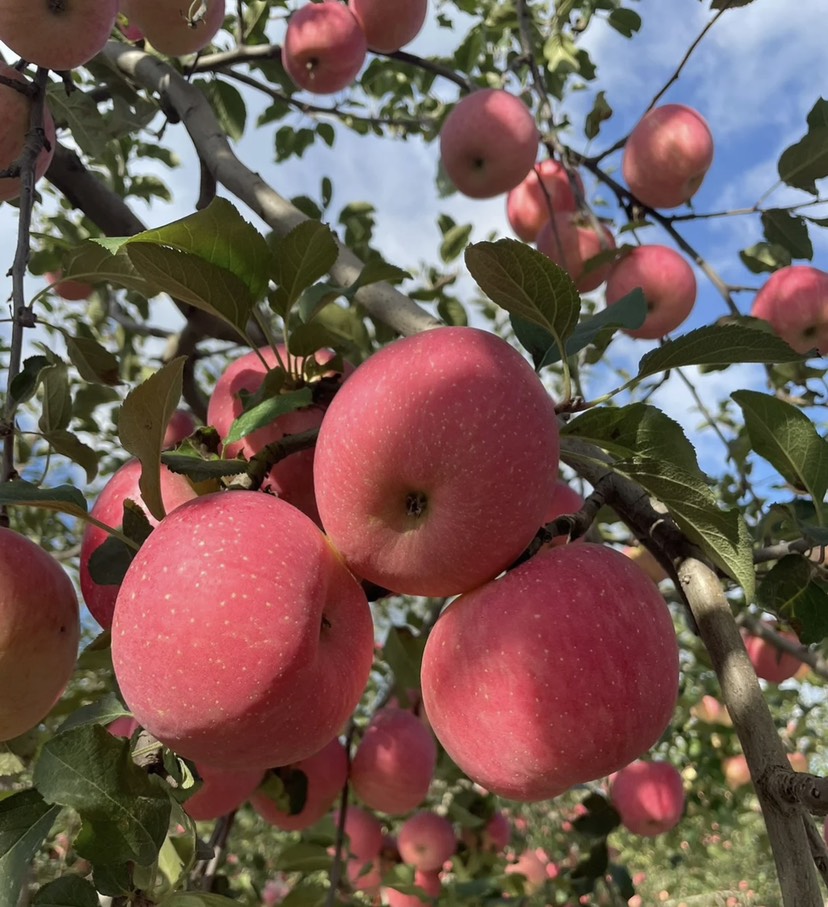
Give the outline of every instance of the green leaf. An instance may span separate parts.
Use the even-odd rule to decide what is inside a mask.
[[[301,872],[306,873],[329,869],[332,859],[326,847],[308,842],[301,842],[284,849],[279,855],[276,861],[276,868],[286,872]]]
[[[310,322],[324,307],[332,302],[338,297],[349,294],[347,289],[327,282],[314,284],[303,291],[299,297],[297,309],[300,320],[304,323]],[[276,296],[278,301],[278,290]]]
[[[240,440],[258,429],[270,424],[281,415],[312,405],[313,401],[312,391],[310,387],[305,387],[298,390],[279,394],[264,401],[243,414],[234,421],[225,440],[226,445]]]
[[[464,326],[468,325],[468,314],[460,301],[451,297],[442,297],[438,303],[437,310],[439,316],[448,326]]]
[[[460,256],[468,245],[473,228],[473,224],[465,224],[463,225],[455,225],[448,229],[444,235],[440,248],[440,256],[443,261],[448,263],[454,260]]]
[[[84,824],[75,845],[79,854],[95,862],[110,864],[134,861],[142,865],[151,865],[155,860],[167,832],[171,808],[170,800],[165,790],[131,760],[128,741],[114,737],[99,725],[85,725],[55,736],[45,743],[34,768],[34,784],[46,801],[72,807],[80,814]]]
[[[91,883],[77,875],[70,874],[54,881],[39,889],[32,902],[33,907],[99,907],[99,900],[97,891]]]
[[[130,564],[137,554],[137,549],[127,544],[121,538],[111,535],[91,553],[88,564],[90,575],[94,582],[100,585],[120,585]],[[124,499],[121,532],[140,546],[148,538],[152,531],[152,527],[142,507],[134,500]]]
[[[803,358],[778,337],[744,324],[728,323],[729,324],[706,326],[690,332],[674,340],[666,341],[658,348],[645,355],[640,361],[637,380],[674,368],[692,365],[723,366],[741,363],[762,363],[766,364],[798,361]]]
[[[93,239],[84,243],[66,257],[62,267],[63,276],[88,278],[94,275],[96,281],[106,282],[135,291],[149,299],[160,293],[160,288],[143,277],[132,263],[125,249],[111,251]]]
[[[379,257],[366,262],[359,275],[352,285],[347,288],[346,295],[351,298],[363,287],[381,282],[398,283],[413,277],[408,271],[386,262]]]
[[[44,431],[43,437],[56,453],[66,457],[83,468],[86,474],[87,482],[91,482],[95,479],[98,469],[98,456],[97,452],[82,442],[71,432],[67,430]]]
[[[160,902],[159,907],[238,907],[240,901],[215,894],[209,893],[187,892],[177,892],[169,895]]]
[[[48,805],[37,791],[30,789],[14,793],[0,801],[0,903],[10,905],[17,903],[28,873],[29,863],[47,836],[60,811],[60,807]]]
[[[139,459],[143,466],[139,486],[142,497],[149,511],[156,519],[161,520],[165,514],[161,491],[160,468],[160,457],[165,429],[181,398],[183,369],[186,357],[178,357],[164,366],[129,393],[122,404],[118,424],[119,438],[125,450]]]
[[[761,218],[764,232],[769,245],[780,245],[789,251],[792,258],[812,260],[813,256],[813,246],[809,236],[807,223],[803,218],[783,209],[770,209],[763,212]]]
[[[613,114],[613,109],[606,100],[606,93],[602,90],[597,93],[592,109],[587,116],[584,129],[586,137],[591,140],[598,136],[602,123],[611,118]]]
[[[782,267],[790,266],[792,259],[790,251],[783,246],[762,242],[739,252],[741,260],[752,273],[772,272]]]
[[[81,726],[90,725],[100,725],[105,726],[122,717],[130,717],[131,713],[126,709],[115,693],[109,692],[94,702],[78,708],[61,724],[56,733],[60,734]]]
[[[67,354],[83,380],[106,386],[116,386],[124,383],[120,377],[120,370],[117,358],[94,339],[86,337],[72,337],[68,332],[61,330],[67,346]]]
[[[11,398],[18,404],[26,402],[34,396],[40,383],[41,372],[46,368],[50,367],[50,361],[46,356],[36,355],[25,359],[21,369],[11,384],[10,391]]]
[[[623,8],[613,9],[607,19],[609,25],[626,38],[630,38],[641,29],[642,22],[640,15],[631,9]]]
[[[299,224],[286,235],[276,241],[273,255],[274,259],[273,279],[278,285],[276,296],[277,311],[284,317],[306,289],[329,272],[338,257],[338,245],[335,236],[329,227],[317,221],[310,220]]]
[[[173,453],[164,452],[161,456],[162,463],[173,472],[185,475],[192,481],[197,483],[243,473],[247,471],[248,467],[247,461],[242,459],[222,459],[218,457],[210,459],[204,459],[196,454],[182,454],[180,449]]]
[[[107,150],[106,146],[112,136],[106,127],[108,118],[103,117],[95,101],[86,91],[66,91],[63,85],[58,82],[50,82],[47,91],[49,109],[56,121],[68,127],[74,141],[83,153],[97,160],[105,159]]]
[[[580,310],[580,298],[569,275],[546,256],[525,244],[513,239],[504,239],[493,242],[482,242],[468,246],[465,255],[466,264],[472,276],[486,295],[503,309],[544,329],[553,337],[557,346],[562,349],[575,328]]]
[[[814,576],[814,567],[807,558],[797,555],[789,555],[779,560],[762,580],[757,593],[757,604],[763,609],[791,620],[803,644],[821,643],[828,635],[828,586]]]
[[[83,518],[87,516],[87,502],[80,490],[70,485],[62,485],[50,488],[42,488],[20,479],[0,484],[0,506],[29,506]]]
[[[46,432],[66,429],[71,421],[72,413],[72,403],[69,385],[68,370],[66,364],[59,361],[42,370],[40,377],[42,387],[43,403],[38,425],[41,431]]]
[[[820,509],[828,491],[828,441],[821,437],[814,425],[806,415],[796,407],[775,397],[755,391],[743,390],[732,393],[732,398],[742,410],[748,435],[756,453],[768,461],[787,482],[797,489],[804,490],[812,497],[816,507]]]
[[[194,84],[198,86],[207,98],[211,105],[222,129],[232,141],[239,141],[243,137],[246,123],[247,109],[243,97],[237,88],[227,82],[216,78],[195,80]]]
[[[792,187],[801,189],[814,195],[818,194],[815,181],[828,176],[828,125],[812,128],[801,140],[783,151],[778,163],[778,170],[781,180]]]

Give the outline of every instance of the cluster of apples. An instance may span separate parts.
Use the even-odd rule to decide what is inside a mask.
[[[423,28],[427,12],[427,0],[351,0],[347,6],[337,0],[324,0],[320,3],[307,3],[290,17],[282,49],[282,62],[286,72],[298,87],[319,94],[331,94],[342,90],[352,84],[362,67],[368,50],[381,53],[393,53],[411,42]]]

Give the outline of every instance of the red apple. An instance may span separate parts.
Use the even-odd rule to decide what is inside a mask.
[[[0,0],[0,40],[14,52],[29,62],[41,67],[62,71],[69,70],[87,63],[104,47],[113,30],[118,12],[118,0],[73,0],[69,2],[56,2],[52,0]]]
[[[347,851],[349,856],[365,862],[372,861],[379,857],[385,845],[385,840],[380,822],[372,813],[353,805],[349,805],[346,812],[344,829],[347,837]]]
[[[794,676],[802,665],[802,660],[793,655],[782,651],[771,643],[758,636],[753,636],[743,631],[745,646],[757,676],[772,683],[780,683]],[[769,623],[770,628],[775,630],[778,635],[799,646],[800,641],[797,635],[790,631],[779,630]]]
[[[687,202],[698,190],[712,162],[714,151],[712,135],[705,120],[696,110],[681,104],[668,104],[650,110],[633,129],[626,142],[623,155],[622,169],[624,178],[633,195],[642,203],[653,208],[675,208]]]
[[[551,501],[544,517],[544,524],[548,523],[563,515],[576,513],[584,507],[584,498],[563,480],[559,479],[555,485]],[[562,545],[567,543],[567,535],[563,534],[555,537],[552,542],[553,545]],[[575,541],[581,541],[580,537]]]
[[[612,262],[587,270],[586,265],[589,260],[606,250],[615,248],[615,241],[606,226],[602,225],[603,241],[590,226],[580,225],[576,216],[566,212],[558,213],[540,229],[536,241],[536,248],[569,273],[579,292],[586,293],[597,289],[607,278],[612,266]]]
[[[753,316],[768,321],[774,331],[796,351],[804,354],[816,348],[821,355],[828,355],[828,272],[804,265],[794,265],[775,271],[756,295],[751,312]]]
[[[282,49],[282,62],[286,72],[298,87],[319,94],[331,94],[348,87],[356,78],[363,64],[367,50],[366,37],[353,13],[345,5],[334,0],[326,0],[321,3],[307,3],[290,17]]]
[[[576,196],[569,176],[565,168],[555,160],[547,159],[537,164],[517,186],[507,194],[507,215],[510,225],[519,238],[525,242],[535,242],[539,231],[551,218],[556,212],[575,212],[578,207]],[[579,175],[575,174],[574,178],[581,194],[585,191]]]
[[[112,629],[112,654],[116,677],[125,701],[143,727],[182,756],[226,768],[259,768],[290,764],[317,752],[337,734],[363,694],[373,661],[373,624],[365,594],[314,523],[286,502],[259,492],[232,491],[201,496],[170,513],[148,538],[129,567],[118,595]]]
[[[139,487],[142,466],[138,460],[130,460],[116,471],[101,491],[91,511],[91,517],[114,528],[120,528],[122,524],[124,500],[131,499],[142,507],[150,524],[154,527],[158,525],[158,520],[146,509]],[[94,552],[106,541],[109,535],[106,531],[88,522],[85,528],[81,543],[79,575],[80,586],[83,597],[89,611],[102,628],[110,629],[119,586],[96,584],[89,573],[89,561]],[[174,473],[161,465],[161,491],[165,509],[169,513],[185,502],[198,496],[185,476]]]
[[[497,811],[486,824],[483,835],[483,844],[484,848],[498,852],[506,849],[511,839],[511,825],[504,813]]]
[[[376,713],[364,734],[351,765],[350,780],[355,793],[371,809],[393,815],[406,813],[417,807],[426,798],[436,765],[437,750],[433,734],[414,713],[398,708],[383,708]]]
[[[31,102],[24,94],[6,85],[0,84],[0,121],[3,125],[0,135],[0,170],[4,170],[18,162],[24,150],[26,135],[30,128]],[[44,131],[48,146],[43,148],[38,156],[35,167],[35,179],[41,179],[51,162],[55,147],[55,131],[54,122],[48,107],[44,106],[43,121]],[[17,177],[2,177],[0,181],[0,202],[17,198],[21,191],[21,179]],[[24,76],[0,60],[0,77],[22,83],[28,82]]]
[[[429,0],[350,0],[349,8],[359,23],[365,35],[368,48],[383,53],[395,52],[413,40],[419,33],[424,25]]]
[[[61,273],[59,272],[49,272],[45,275],[48,282],[58,296],[67,301],[78,301],[87,299],[94,290],[93,285],[87,282],[70,279],[61,279]]]
[[[135,719],[128,716],[123,716],[120,718],[116,719],[110,723],[107,727],[108,732],[116,737],[128,739],[141,727]]]
[[[713,696],[709,695],[704,695],[698,703],[691,707],[691,713],[699,720],[712,725],[732,726],[732,722],[726,707],[717,699]]]
[[[324,418],[317,441],[314,474],[319,512],[326,532],[356,575],[401,594],[448,596],[473,588],[495,576],[516,559],[539,529],[554,489],[558,456],[558,431],[553,402],[527,360],[497,336],[472,327],[443,327],[392,342],[364,362],[336,395]]]
[[[535,851],[526,850],[513,862],[508,863],[505,868],[507,874],[519,874],[525,878],[524,889],[527,896],[536,893],[543,887],[548,877],[546,868],[548,862],[541,859]]]
[[[62,694],[74,670],[80,637],[80,624],[77,598],[71,581],[57,560],[29,539],[10,529],[0,527],[0,691],[0,741],[9,740],[32,729],[45,717]]]
[[[196,427],[196,422],[194,416],[189,411],[181,409],[177,409],[173,414],[167,426],[162,443],[162,448],[167,449],[172,448],[191,435],[194,431]]]
[[[655,584],[619,552],[604,546],[585,543],[547,548],[501,578],[455,599],[438,619],[425,647],[421,675],[424,704],[435,734],[455,763],[473,780],[500,796],[522,801],[550,799],[577,784],[604,777],[646,752],[660,737],[672,717],[678,691],[678,651],[670,613]]]
[[[319,751],[286,767],[274,769],[275,774],[280,775],[286,783],[290,783],[290,773],[303,772],[307,780],[306,802],[300,811],[292,815],[269,795],[265,788],[257,792],[250,798],[255,810],[270,824],[287,831],[302,830],[316,823],[327,813],[340,794],[347,780],[348,763],[346,750],[338,738],[334,738]]]
[[[732,791],[751,782],[750,770],[746,758],[742,753],[725,759],[722,764],[726,784]]]
[[[402,861],[418,870],[425,872],[439,870],[448,859],[456,852],[457,840],[453,827],[447,818],[430,811],[422,811],[414,814],[403,823],[398,833],[398,847]]]
[[[520,98],[500,89],[479,89],[461,99],[448,115],[440,131],[440,146],[442,165],[447,176],[461,193],[472,198],[487,198],[512,190],[525,178],[533,166],[538,150],[539,136],[533,115]]]
[[[638,247],[617,262],[612,268],[607,279],[605,295],[607,305],[612,305],[637,288],[642,289],[647,305],[648,313],[642,327],[635,329],[625,329],[625,333],[640,339],[657,339],[674,330],[684,322],[693,309],[698,291],[694,272],[686,260],[671,248],[660,245],[647,245]]]
[[[634,834],[651,837],[667,832],[678,824],[684,812],[685,797],[681,775],[673,765],[665,762],[637,761],[623,768],[615,774],[610,789],[611,801],[621,817],[622,824]]]
[[[204,821],[213,820],[234,811],[247,801],[262,781],[263,773],[262,769],[237,770],[229,771],[200,763],[196,766],[202,781],[202,787],[182,804],[184,809],[195,821]]]
[[[122,10],[129,20],[130,27],[137,27],[143,36],[159,53],[174,57],[197,53],[209,45],[223,25],[226,8],[226,0],[181,0],[175,3],[168,0],[121,0]]]

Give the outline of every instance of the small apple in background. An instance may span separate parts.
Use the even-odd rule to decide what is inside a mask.
[[[117,598],[112,628],[112,656],[117,683],[132,713],[145,729],[183,757],[229,769],[287,765],[316,753],[337,735],[363,694],[373,662],[374,630],[366,595],[322,533],[309,518],[285,502],[260,492],[234,491],[209,494],[183,504],[164,519],[144,543],[128,569]]]
[[[414,814],[404,822],[399,831],[397,840],[400,856],[403,862],[423,872],[436,871],[456,852],[457,840],[452,824],[447,818],[430,811],[421,811]]]
[[[388,886],[382,888],[383,903],[391,907],[422,907],[426,904],[438,899],[442,891],[442,884],[439,870],[429,871],[415,870],[414,883],[427,895],[429,900],[425,901],[416,894],[406,894]]]
[[[166,450],[174,447],[182,441],[187,438],[195,431],[196,423],[194,416],[189,411],[181,409],[176,409],[167,425],[162,442],[162,448]]]
[[[691,713],[699,720],[712,725],[732,726],[732,721],[726,707],[715,697],[711,695],[704,695],[699,702],[691,707]]]
[[[751,782],[750,770],[746,759],[743,754],[738,754],[724,759],[722,766],[726,784],[733,791]]]
[[[534,164],[539,146],[539,134],[532,113],[520,98],[502,89],[478,89],[461,99],[448,115],[440,131],[440,150],[443,169],[458,191],[469,197],[479,199],[492,197],[515,188],[527,175]]]
[[[554,213],[563,212],[574,212],[579,208],[569,175],[563,165],[556,161],[548,159],[535,165],[518,185],[507,194],[507,217],[511,227],[518,237],[525,242],[534,243],[541,228],[550,220]],[[583,182],[577,173],[574,178],[582,196],[584,191]]]
[[[787,756],[790,766],[793,771],[807,773],[809,770],[809,760],[807,755],[800,751],[795,751],[787,754]]]
[[[370,50],[385,53],[393,53],[412,41],[422,29],[427,14],[428,0],[350,0],[349,8],[361,26]]]
[[[122,524],[124,500],[130,499],[142,507],[151,526],[158,526],[158,520],[147,510],[140,492],[139,485],[142,470],[139,460],[130,460],[116,471],[102,489],[90,513],[95,519],[114,528],[120,528]],[[85,527],[81,542],[79,576],[80,586],[83,598],[89,611],[103,629],[110,629],[119,586],[98,584],[93,580],[89,570],[89,560],[97,549],[109,538],[109,533],[89,522]],[[172,472],[161,465],[161,492],[166,512],[170,513],[183,503],[198,496],[185,476]]]
[[[714,148],[712,135],[707,123],[698,111],[681,104],[668,104],[649,110],[631,132],[624,147],[622,169],[624,178],[633,195],[645,205],[656,209],[675,208],[689,201],[698,190],[713,161]]]
[[[426,798],[436,765],[437,747],[432,733],[416,715],[403,709],[386,707],[375,714],[365,732],[351,764],[350,779],[354,792],[370,808],[387,814],[398,815],[406,813],[417,807]]]
[[[61,273],[59,272],[47,272],[45,276],[47,281],[52,287],[55,293],[63,299],[69,301],[74,301],[87,300],[94,290],[94,286],[87,282],[74,280],[70,278],[64,279],[61,278]]]
[[[385,842],[381,824],[374,815],[358,807],[349,805],[345,817],[344,831],[346,836],[345,848],[346,860],[346,873],[350,883],[355,890],[377,893],[382,879],[382,862],[381,855]],[[333,819],[338,826],[340,812]]]
[[[768,322],[776,333],[796,351],[804,354],[816,348],[821,355],[828,355],[828,272],[805,265],[791,265],[775,272],[758,292],[753,303],[751,314]]]
[[[669,574],[652,553],[645,547],[641,545],[626,546],[621,552],[631,560],[654,582],[658,584],[669,578]]]
[[[608,775],[643,754],[658,740],[672,717],[678,692],[678,649],[669,609],[655,584],[622,554],[610,547],[588,543],[547,548],[505,575],[454,600],[439,617],[424,649],[421,676],[424,704],[433,729],[449,756],[469,778],[501,797],[529,802],[552,798],[575,785]]]
[[[319,94],[330,94],[340,91],[354,82],[365,60],[367,45],[365,34],[351,10],[335,0],[327,0],[321,3],[308,3],[291,15],[282,47],[282,62],[286,72],[298,87]]]
[[[146,41],[159,53],[173,57],[194,54],[208,46],[222,27],[226,9],[226,0],[182,0],[178,3],[167,0],[121,0],[121,10],[129,18],[129,28],[137,27]]]
[[[697,284],[694,272],[685,258],[671,248],[660,245],[638,246],[617,262],[612,268],[607,279],[605,295],[607,305],[614,304],[637,288],[642,288],[649,312],[642,326],[636,329],[623,329],[630,336],[641,339],[658,339],[680,326],[690,314],[695,304],[697,293]]]
[[[554,403],[531,366],[516,350],[492,333],[469,327],[441,327],[391,342],[364,362],[344,384],[329,407],[319,431],[314,464],[316,498],[324,529],[355,575],[398,593],[440,596],[454,595],[484,583],[510,565],[523,551],[540,527],[554,488],[558,457],[558,431]]]
[[[71,580],[58,561],[28,538],[8,528],[0,528],[0,691],[0,742],[12,739],[32,729],[46,716],[63,693],[75,668],[80,638],[80,624],[78,602]]]
[[[634,834],[651,837],[667,832],[678,824],[684,812],[685,799],[682,777],[676,768],[668,762],[638,761],[623,768],[615,774],[610,787],[611,802],[620,815],[622,824]]]
[[[552,498],[543,520],[544,524],[548,523],[565,514],[578,513],[584,506],[584,498],[564,480],[560,479],[556,482],[553,492]],[[551,544],[556,546],[566,544],[568,539],[565,533],[554,538]],[[580,537],[574,541],[581,541]]]
[[[757,676],[771,683],[780,683],[793,677],[801,668],[802,660],[793,655],[782,651],[771,643],[758,636],[753,636],[743,629],[742,634],[748,654]],[[797,635],[791,631],[780,630],[770,623],[764,623],[781,637],[799,645],[800,641]]]
[[[118,0],[73,0],[69,2],[39,2],[15,0],[0,0],[0,39],[8,48],[28,62],[40,67],[61,71],[71,70],[88,62],[104,47],[113,30],[118,12]]]
[[[537,235],[536,242],[537,249],[569,273],[579,292],[586,293],[597,289],[607,278],[614,263],[610,262],[594,268],[586,269],[587,262],[604,251],[615,248],[615,241],[607,227],[602,224],[603,240],[590,225],[581,225],[578,221],[578,216],[565,212],[560,212],[544,224]]]
[[[487,823],[484,829],[482,845],[486,849],[498,852],[506,849],[511,839],[511,825],[508,819],[504,813],[497,810]]]
[[[514,862],[506,863],[505,872],[509,874],[517,874],[523,876],[525,880],[524,885],[525,894],[530,895],[538,892],[545,884],[548,877],[547,872],[547,861],[542,860],[534,850],[526,850],[520,854]]]
[[[202,787],[183,803],[183,808],[191,818],[197,821],[206,821],[213,820],[236,810],[249,799],[264,778],[262,769],[228,771],[199,763],[196,767],[202,780]]]
[[[281,776],[286,784],[290,784],[290,773],[303,771],[307,785],[305,804],[299,812],[292,814],[271,798],[265,787],[249,797],[254,808],[269,824],[287,831],[302,830],[316,823],[329,811],[346,784],[348,772],[348,763],[346,749],[335,737],[319,751],[290,765],[275,769],[274,773]]]
[[[24,150],[26,136],[30,128],[31,101],[20,92],[6,85],[0,84],[0,121],[3,125],[0,135],[0,170],[5,170],[18,161]],[[48,107],[44,105],[43,126],[48,146],[43,148],[37,158],[35,170],[35,179],[39,180],[47,170],[54,154],[56,137],[54,122]],[[0,202],[17,198],[21,191],[21,177],[2,177],[0,181]],[[0,60],[0,77],[23,84],[27,82],[26,78],[14,69]]]

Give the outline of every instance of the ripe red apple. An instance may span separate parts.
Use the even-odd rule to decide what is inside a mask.
[[[367,51],[366,36],[350,9],[336,0],[325,0],[321,3],[307,3],[290,17],[282,49],[282,63],[286,72],[298,87],[319,94],[331,94],[348,87],[356,78],[363,64]]]
[[[566,169],[557,161],[547,159],[537,164],[517,186],[507,194],[507,215],[510,225],[519,238],[525,242],[535,243],[539,231],[551,218],[556,212],[575,212],[578,206],[576,196]],[[580,176],[576,174],[574,178],[582,195],[585,190]]]
[[[335,737],[319,751],[290,765],[273,770],[290,784],[290,774],[297,771],[303,772],[308,780],[305,804],[299,812],[292,815],[270,796],[265,789],[256,792],[250,799],[255,810],[270,824],[287,831],[302,830],[316,823],[327,813],[341,792],[346,782],[348,773],[348,763],[346,749]]]
[[[30,128],[31,103],[25,95],[6,85],[0,85],[0,121],[3,125],[0,135],[0,170],[5,170],[18,161],[23,153],[26,136]],[[53,119],[48,107],[44,106],[43,121],[44,131],[48,146],[43,148],[38,156],[35,166],[35,179],[41,179],[51,162],[55,147],[55,128]],[[0,202],[17,198],[21,191],[21,179],[17,177],[0,177]],[[24,76],[0,60],[0,77],[22,83],[28,82]]]
[[[243,412],[242,393],[254,393],[260,388],[268,370],[276,368],[280,361],[287,366],[287,353],[284,345],[279,345],[276,352],[268,346],[248,353],[231,363],[219,379],[209,400],[206,422],[214,427],[222,438],[226,437],[233,423]],[[272,467],[263,485],[263,490],[271,490],[306,514],[319,525],[320,521],[316,503],[313,475],[314,449],[294,453],[278,462]],[[314,405],[279,416],[270,424],[255,431],[239,441],[224,446],[223,452],[226,457],[244,456],[249,459],[267,445],[285,437],[320,427],[325,410],[323,404]],[[320,365],[332,358],[334,354],[328,351],[319,351],[314,358]],[[292,371],[302,372],[304,359],[293,357],[289,366]],[[347,363],[342,375],[347,375],[352,367]],[[330,372],[327,377],[333,378],[336,373]]]
[[[642,326],[636,329],[625,329],[625,333],[640,339],[658,339],[680,326],[690,314],[696,301],[697,284],[694,272],[684,257],[669,247],[658,245],[645,245],[633,250],[613,266],[607,279],[605,295],[607,305],[612,305],[637,288],[642,288],[649,312]]]
[[[737,754],[724,760],[722,764],[726,784],[732,791],[751,782],[750,770],[746,759],[743,754]]]
[[[548,523],[565,514],[571,514],[580,511],[584,505],[584,498],[563,480],[559,479],[555,485],[551,501],[544,517],[544,523]],[[562,545],[567,543],[567,534],[563,534],[553,538],[552,545]],[[581,541],[581,538],[575,540]]]
[[[223,24],[226,8],[226,0],[181,0],[175,3],[168,0],[121,0],[122,10],[129,20],[130,27],[137,27],[149,43],[160,53],[174,57],[197,53],[211,43]]]
[[[110,723],[107,727],[108,732],[116,737],[129,739],[140,726],[136,720],[128,716],[123,716]]]
[[[91,515],[97,520],[114,528],[120,528],[123,520],[123,504],[126,499],[133,500],[142,507],[150,524],[154,527],[158,525],[158,520],[147,510],[140,492],[141,463],[137,460],[130,460],[116,471],[101,491],[91,511]],[[94,552],[106,541],[109,535],[106,531],[88,522],[83,533],[80,555],[79,578],[82,595],[89,611],[102,628],[110,629],[119,586],[96,584],[89,573],[89,561]],[[185,476],[173,473],[161,465],[161,491],[165,509],[169,513],[185,502],[197,497],[196,492]]]
[[[359,807],[349,805],[346,812],[344,830],[347,837],[347,851],[349,856],[365,862],[372,861],[378,857],[383,849],[385,842],[381,824],[375,815]],[[337,813],[337,825],[339,815]]]
[[[771,643],[758,636],[753,636],[743,630],[745,646],[757,676],[772,683],[780,683],[794,676],[801,667],[802,663],[801,659],[779,649]],[[781,631],[772,625],[768,624],[780,636],[798,645],[800,641],[797,635],[791,631]]]
[[[25,60],[38,66],[60,71],[69,70],[87,63],[104,47],[115,25],[119,5],[118,0],[73,0],[69,2],[56,2],[52,0],[0,0],[0,40]]]
[[[612,262],[586,270],[586,263],[592,258],[606,250],[615,248],[615,241],[606,226],[602,225],[603,241],[591,226],[579,224],[577,217],[567,212],[559,212],[539,230],[536,241],[536,248],[569,273],[579,292],[586,293],[595,290],[607,279],[612,267]]]
[[[493,578],[519,556],[540,526],[554,488],[558,456],[558,431],[553,402],[526,359],[496,335],[472,327],[443,327],[392,342],[362,364],[337,393],[323,420],[317,444],[314,469],[317,503],[326,532],[356,575],[399,593],[441,596],[460,593]]]
[[[431,900],[439,899],[442,891],[442,884],[439,870],[429,871],[415,870],[414,883]],[[417,894],[406,894],[388,886],[382,889],[383,901],[389,907],[424,907],[424,903],[429,903]]]
[[[506,863],[505,871],[509,874],[519,874],[525,878],[524,889],[527,896],[536,893],[544,886],[548,877],[547,872],[547,861],[542,860],[536,852],[531,850],[526,850],[513,862]]]
[[[57,560],[33,542],[11,529],[0,528],[0,691],[0,741],[9,740],[32,729],[45,717],[62,694],[74,670],[80,637],[80,624],[77,598],[71,581]]]
[[[290,764],[317,752],[339,732],[363,693],[373,661],[373,624],[365,594],[320,531],[306,516],[284,501],[259,492],[233,491],[206,495],[181,505],[159,524],[130,565],[118,595],[112,629],[112,654],[116,677],[125,701],[143,727],[182,756],[225,768],[258,768]]]
[[[173,414],[167,426],[162,443],[162,448],[167,449],[174,447],[193,433],[196,427],[196,422],[194,416],[189,411],[181,409],[177,409]]]
[[[365,35],[368,48],[383,53],[395,52],[413,40],[419,33],[424,25],[429,0],[350,0],[349,8],[359,23]]]
[[[87,282],[61,278],[61,273],[59,272],[49,272],[45,275],[48,282],[58,296],[67,301],[78,301],[87,299],[94,290],[93,285]]]
[[[213,820],[236,810],[249,799],[263,779],[263,769],[236,770],[230,771],[200,763],[196,766],[202,781],[202,787],[182,804],[184,809],[195,821],[204,821]]]
[[[796,351],[804,354],[816,348],[821,355],[828,355],[828,272],[804,265],[794,265],[775,271],[756,295],[751,312],[753,316],[768,321],[776,333]]]
[[[653,208],[675,208],[687,202],[698,190],[712,162],[714,153],[713,138],[707,123],[698,111],[681,104],[668,104],[650,110],[639,122],[628,137],[624,148],[622,168],[624,178],[633,195],[642,203]]]
[[[417,807],[426,798],[436,765],[437,749],[433,734],[414,713],[398,708],[383,708],[375,714],[364,734],[351,764],[350,780],[355,793],[371,809],[393,815],[406,813]]]
[[[497,811],[486,824],[483,835],[483,847],[498,852],[506,849],[510,842],[511,838],[511,825],[505,814],[501,811]]]
[[[577,784],[604,777],[646,752],[659,738],[672,717],[678,691],[678,651],[670,613],[655,584],[618,551],[604,546],[587,543],[547,548],[504,576],[454,600],[438,619],[425,647],[421,672],[424,704],[435,734],[455,763],[474,781],[502,797],[528,802],[552,798]]]
[[[612,781],[610,789],[611,800],[619,814],[623,825],[634,834],[651,837],[667,832],[678,824],[684,812],[685,797],[681,775],[674,766],[667,762],[637,761],[617,771]]]
[[[449,113],[440,131],[440,145],[442,165],[448,177],[460,192],[472,198],[488,198],[512,190],[527,176],[535,161],[539,143],[539,134],[532,113],[520,98],[502,89],[479,89],[462,98]]]
[[[456,851],[457,841],[453,826],[447,818],[430,811],[421,811],[414,814],[404,822],[399,831],[397,844],[402,861],[418,870],[426,872],[439,870],[443,865]]]
[[[691,707],[691,713],[699,720],[712,725],[732,726],[732,721],[726,707],[716,697],[709,695],[704,695],[698,703]]]

